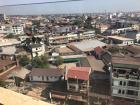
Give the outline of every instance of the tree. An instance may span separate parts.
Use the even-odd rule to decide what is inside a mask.
[[[63,64],[64,61],[62,57],[59,56],[57,57],[56,58],[55,64],[58,66],[62,64]]]
[[[88,17],[85,21],[84,28],[89,29],[93,29],[91,22],[92,22],[92,18],[90,17]]]
[[[6,82],[4,80],[0,79],[0,87],[5,87],[6,86]]]
[[[19,59],[19,63],[21,66],[25,66],[29,64],[30,63],[30,59],[25,55],[21,56]]]
[[[14,38],[14,36],[11,32],[10,34],[5,37],[7,38]]]
[[[40,57],[36,56],[32,61],[32,66],[36,68],[49,68],[48,57],[46,56],[42,56]]]

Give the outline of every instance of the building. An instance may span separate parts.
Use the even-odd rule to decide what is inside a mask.
[[[0,97],[0,105],[54,105],[49,103],[33,98],[29,96],[18,93],[11,90],[10,90],[0,87],[1,94]],[[16,101],[12,101],[15,100],[16,99]]]
[[[120,46],[133,45],[134,43],[134,39],[127,38],[118,36],[107,36],[109,43],[114,44],[120,45]]]
[[[73,67],[69,69],[68,70],[66,74],[67,82],[67,90],[69,91],[82,93],[86,93],[87,94],[88,93],[89,81],[89,77],[91,72],[91,68],[89,67]]]
[[[0,38],[0,55],[3,54],[12,55],[16,53],[16,46],[20,44],[21,42],[15,39],[12,39]]]
[[[20,35],[24,34],[24,29],[22,25],[12,25],[11,29],[13,34],[18,35]]]
[[[0,14],[0,22],[2,22],[6,20],[6,15],[4,14]]]
[[[82,33],[80,33],[80,39],[83,39],[81,40],[86,39],[90,39],[95,37],[95,31],[86,31]]]
[[[0,79],[6,79],[7,77],[11,72],[12,71],[16,68],[17,64],[15,61],[5,60],[0,60]]]
[[[0,33],[3,34],[7,33],[6,28],[6,26],[5,25],[1,25],[0,28]]]
[[[55,82],[61,80],[62,75],[63,76],[62,72],[58,69],[45,69],[37,68],[33,68],[30,74],[29,75],[29,80],[32,82]]]
[[[101,47],[101,48],[106,46],[106,44],[98,40],[83,40],[85,41],[71,43],[70,45],[82,51],[82,52],[89,53],[93,51],[95,51],[93,50],[97,47]]]
[[[32,44],[31,46],[30,44],[31,53],[33,58],[37,56],[40,56],[45,54],[45,44]]]
[[[27,39],[28,38],[32,38],[32,37],[44,39],[46,37],[43,35],[39,35],[29,36],[25,35],[21,35],[17,38],[21,41],[23,41]]]
[[[140,70],[139,72],[140,66],[140,59],[131,57],[126,56],[128,57],[112,57],[112,67],[113,65],[112,72],[112,96],[114,97],[118,97],[126,99],[136,100],[140,100]]]

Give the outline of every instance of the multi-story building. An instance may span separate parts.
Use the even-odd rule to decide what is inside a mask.
[[[118,36],[108,36],[109,43],[112,44],[120,45],[120,46],[133,45],[134,43],[134,39],[127,38]]]
[[[1,22],[5,20],[6,19],[6,15],[4,14],[0,14],[0,20]]]
[[[22,25],[13,25],[11,29],[13,33],[17,35],[18,34],[23,34],[24,33],[24,29]]]
[[[16,46],[20,44],[20,41],[19,41],[15,39],[10,39],[0,38],[0,54],[12,55],[15,54],[16,50]]]
[[[89,67],[73,67],[69,69],[66,74],[67,82],[67,90],[70,91],[74,92],[87,93],[88,92],[89,82],[89,77],[91,72],[91,68]]]
[[[113,97],[117,97],[129,99],[136,100],[140,100],[140,70],[139,72],[140,68],[140,59],[136,58],[128,57],[113,57],[112,60],[112,66],[113,64],[112,73],[112,95]]]
[[[31,45],[30,45],[32,57],[40,56],[45,54],[45,45],[43,44],[33,44]]]

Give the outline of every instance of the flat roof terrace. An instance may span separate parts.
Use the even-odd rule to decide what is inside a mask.
[[[117,36],[107,36],[108,38],[113,39],[124,41],[133,41],[133,39],[123,37]]]

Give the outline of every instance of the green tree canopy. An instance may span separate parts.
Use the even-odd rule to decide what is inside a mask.
[[[30,59],[25,55],[21,56],[19,59],[19,63],[21,66],[25,66],[29,64],[30,63]]]
[[[63,64],[64,61],[62,57],[59,56],[57,57],[56,58],[55,64],[58,66],[62,64]]]
[[[41,57],[36,56],[32,61],[32,66],[36,68],[49,68],[48,57],[46,56],[39,56]]]
[[[0,87],[5,87],[6,86],[6,82],[4,80],[0,79]]]

